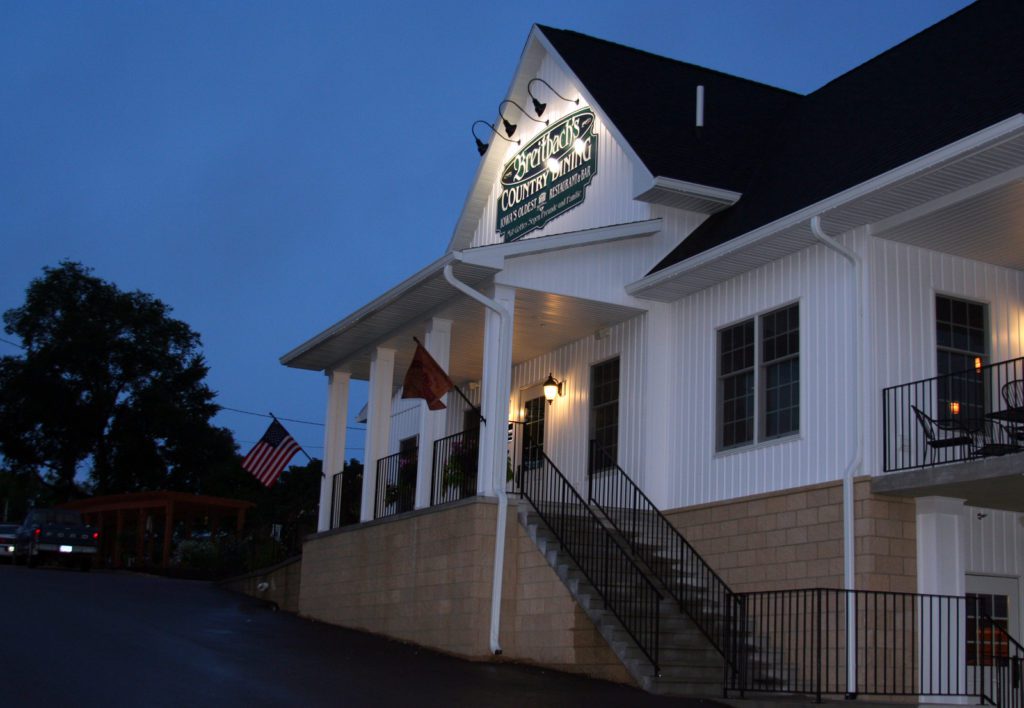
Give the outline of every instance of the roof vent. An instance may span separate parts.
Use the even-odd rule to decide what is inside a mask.
[[[696,106],[695,127],[698,134],[704,125],[704,86],[699,84],[696,88]]]

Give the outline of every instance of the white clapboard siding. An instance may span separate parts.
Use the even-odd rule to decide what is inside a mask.
[[[532,232],[523,238],[528,238],[650,219],[650,206],[633,199],[633,167],[629,158],[604,127],[599,117],[595,122],[595,131],[599,135],[597,173],[587,190],[583,203],[547,224],[544,228]],[[499,243],[496,227],[497,200],[500,194],[500,181],[496,181],[472,240],[472,247]],[[563,95],[574,99],[580,92],[548,56],[542,62],[538,76],[548,82]],[[543,117],[553,123],[559,118],[583,107],[562,100],[553,95],[548,98],[548,90],[540,84],[534,84],[537,95],[549,105]],[[519,126],[515,137],[522,140],[524,145],[545,127],[519,115],[514,107],[505,105],[508,119]],[[492,135],[489,150],[505,149],[504,162],[511,158],[520,147]],[[524,105],[532,114],[532,106]]]

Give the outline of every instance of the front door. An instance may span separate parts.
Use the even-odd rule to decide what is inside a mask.
[[[529,470],[535,467],[540,463],[544,444],[544,434],[545,412],[547,403],[544,397],[540,396],[526,401],[523,407],[524,412],[522,454],[523,463]]]

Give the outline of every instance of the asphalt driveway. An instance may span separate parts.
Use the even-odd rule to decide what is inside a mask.
[[[58,569],[0,566],[0,603],[4,639],[0,640],[0,706],[346,706],[485,706],[527,708],[582,706],[590,708],[618,706],[715,706],[713,702],[662,698],[628,687],[520,665],[470,662],[367,634],[313,622],[270,610],[256,600],[226,592],[215,585],[118,572],[82,573]]]

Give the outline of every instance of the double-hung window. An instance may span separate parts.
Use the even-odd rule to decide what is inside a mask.
[[[799,305],[794,304],[718,330],[718,394],[717,448],[724,450],[794,434],[799,431]]]

